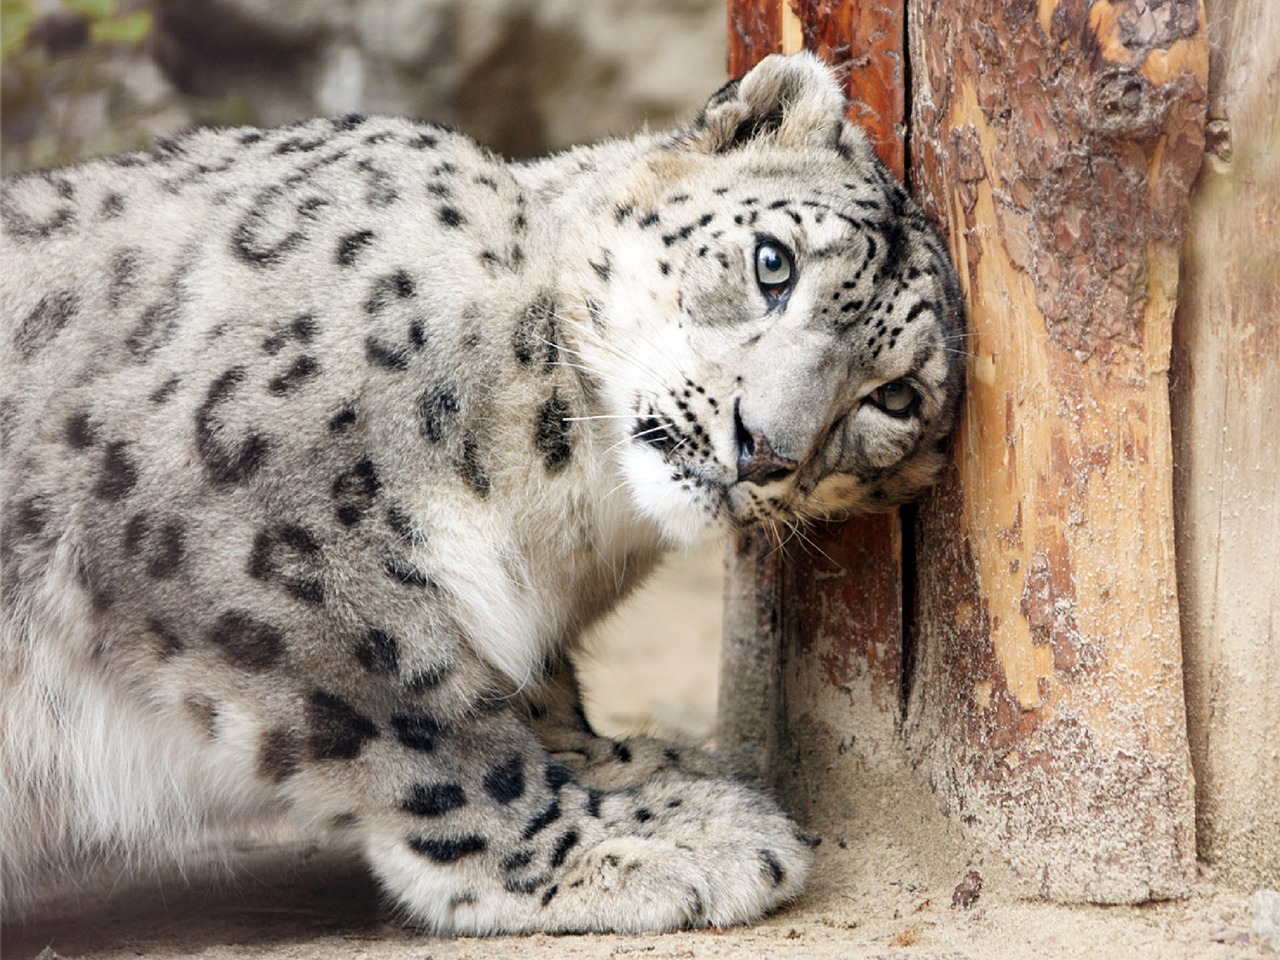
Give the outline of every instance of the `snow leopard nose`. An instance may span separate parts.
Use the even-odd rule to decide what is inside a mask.
[[[797,468],[798,462],[779,455],[774,450],[767,436],[761,431],[748,429],[743,422],[735,403],[735,429],[737,452],[737,481],[762,485],[785,478]]]

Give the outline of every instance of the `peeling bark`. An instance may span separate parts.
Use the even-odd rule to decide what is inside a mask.
[[[1192,781],[1186,742],[1174,564],[1167,373],[1186,199],[1203,153],[1207,49],[1202,12],[1194,0],[1060,0],[1020,6],[977,0],[941,5],[911,0],[913,77],[912,172],[917,194],[948,235],[970,308],[973,358],[954,466],[942,487],[922,504],[919,537],[919,669],[909,705],[906,742],[947,810],[1009,861],[1035,892],[1055,899],[1126,902],[1184,894],[1194,871]]]

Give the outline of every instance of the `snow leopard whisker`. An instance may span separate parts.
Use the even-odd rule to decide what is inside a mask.
[[[647,374],[659,383],[666,382],[666,377],[655,369],[601,336],[600,332],[591,326],[566,315],[556,313],[556,317],[565,324],[591,337],[593,342],[618,359],[633,366],[637,371]],[[661,355],[656,344],[646,343],[656,354]],[[566,351],[582,356],[581,351],[565,346]]]

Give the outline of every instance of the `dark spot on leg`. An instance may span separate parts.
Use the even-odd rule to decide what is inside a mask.
[[[608,283],[611,277],[612,267],[610,253],[606,250],[600,250],[601,256],[599,261],[588,259],[588,263],[596,274],[603,282]]]
[[[168,660],[182,652],[186,646],[185,642],[175,633],[159,620],[151,619],[146,627],[156,643],[158,654],[162,660]]]
[[[237,367],[225,371],[210,387],[195,416],[196,446],[211,480],[216,484],[243,483],[255,475],[264,463],[270,446],[268,438],[252,432],[236,446],[227,442],[225,425],[217,418],[218,408],[229,402],[236,389],[246,377],[245,368]]]
[[[522,839],[527,841],[560,818],[561,810],[559,799],[555,799],[549,805],[530,820],[522,834]]]
[[[543,405],[539,412],[535,434],[535,446],[542,456],[546,469],[552,473],[560,472],[568,464],[572,456],[572,447],[569,436],[569,425],[564,419],[569,416],[569,407],[560,395],[558,390],[554,390],[551,396]]]
[[[64,431],[65,440],[71,448],[79,450],[87,448],[95,444],[98,440],[98,434],[87,411],[81,411],[67,418]]]
[[[400,508],[394,505],[387,508],[385,516],[388,525],[395,534],[402,540],[411,542],[415,535],[412,523],[408,514]]]
[[[406,682],[405,687],[407,693],[412,696],[417,696],[438,686],[448,674],[450,668],[448,664],[441,664],[422,669],[413,674]]]
[[[408,369],[410,361],[410,356],[404,349],[380,340],[372,336],[368,336],[365,343],[365,351],[367,360],[376,366],[395,371],[403,371]]]
[[[374,283],[370,294],[365,304],[365,310],[370,314],[380,313],[395,299],[407,299],[416,296],[415,285],[411,277],[403,269],[379,278]]]
[[[517,320],[513,334],[513,349],[518,362],[524,366],[530,366],[540,361],[549,364],[555,363],[558,357],[555,315],[557,306],[550,294],[544,291],[538,294]]]
[[[350,405],[346,405],[333,415],[328,422],[328,431],[335,433],[343,433],[357,421],[357,411]]]
[[[533,894],[550,879],[546,874],[540,874],[523,879],[517,879],[513,877],[509,877],[504,880],[504,888],[507,892],[528,895]]]
[[[280,328],[272,335],[263,341],[263,350],[270,355],[276,355],[291,341],[306,343],[312,340],[316,331],[316,323],[313,314],[306,313],[297,317],[289,324]]]
[[[81,558],[77,564],[75,570],[79,584],[90,596],[91,602],[95,611],[101,612],[110,608],[114,602],[114,596],[106,582],[102,570],[95,564],[85,558]]]
[[[487,841],[482,837],[475,835],[461,836],[463,837],[437,839],[433,838],[413,837],[409,838],[409,845],[414,851],[427,857],[434,862],[443,864],[455,862],[467,856],[482,852],[487,848]]]
[[[451,206],[445,206],[440,209],[438,215],[440,222],[446,226],[456,228],[466,224],[466,218],[455,208]]]
[[[296,598],[311,604],[323,603],[325,593],[324,586],[320,576],[321,547],[309,530],[297,524],[281,523],[261,529],[255,536],[247,567],[248,574],[256,580],[277,583]]]
[[[180,378],[174,376],[169,378],[156,388],[149,396],[149,400],[153,403],[158,405],[167,402],[173,395],[179,386],[181,382]]]
[[[591,816],[597,818],[600,816],[600,807],[604,796],[604,792],[597,788],[589,788],[586,809],[587,813]]]
[[[380,629],[370,628],[363,640],[356,644],[355,653],[356,658],[365,669],[374,675],[394,675],[398,673],[399,655],[399,646],[394,636]]]
[[[296,772],[302,757],[297,736],[290,730],[283,728],[275,728],[265,732],[259,747],[257,764],[259,775],[273,783],[280,783]]]
[[[486,792],[494,801],[501,805],[507,805],[523,796],[525,789],[525,782],[522,756],[513,753],[505,762],[491,769],[484,778],[483,785]]]
[[[418,421],[421,434],[431,444],[439,443],[446,435],[455,419],[459,409],[459,403],[455,388],[452,384],[446,383],[427,388],[420,396],[418,402]]]
[[[107,292],[107,306],[114,311],[129,297],[141,278],[142,255],[138,249],[122,249],[113,254],[109,267],[109,276]]]
[[[491,477],[481,461],[478,441],[474,433],[467,433],[463,439],[462,457],[458,465],[459,474],[468,487],[482,499],[487,497],[491,490]]]
[[[541,905],[544,907],[548,905],[558,892],[558,885],[554,884],[545,891],[541,899]]]
[[[621,763],[628,763],[632,762],[632,754],[630,748],[624,743],[615,740],[611,745],[611,752],[616,760]]]
[[[279,662],[284,652],[284,639],[280,631],[271,625],[255,618],[246,611],[234,610],[221,615],[207,634],[209,641],[221,648],[231,662],[243,668],[258,671],[268,669]]]
[[[576,830],[570,829],[559,838],[549,861],[550,867],[555,868],[562,866],[571,850],[579,841],[580,837]]]
[[[554,792],[558,791],[566,784],[573,780],[573,774],[569,767],[561,763],[552,762],[547,764],[544,773],[544,779],[548,789]]]
[[[399,743],[411,749],[421,752],[430,752],[434,750],[438,739],[451,733],[450,728],[428,714],[393,714],[390,718],[390,724]]]
[[[319,364],[313,357],[305,355],[297,358],[284,373],[278,375],[269,381],[268,388],[272,393],[279,395],[287,394],[296,390],[319,373]]]
[[[526,849],[520,849],[504,857],[500,864],[501,868],[505,871],[509,872],[517,870],[527,866],[532,862],[533,856],[532,852]]]
[[[337,247],[336,261],[339,266],[349,266],[354,263],[359,255],[373,240],[376,234],[371,230],[363,230],[342,236]]]
[[[123,547],[127,556],[135,556],[141,550],[149,529],[150,523],[149,515],[144,512],[139,512],[132,515],[126,523],[123,534]]]
[[[101,203],[99,212],[102,219],[108,221],[118,218],[124,211],[126,205],[125,199],[121,194],[114,192],[109,192],[103,199]]]
[[[152,540],[150,557],[147,567],[148,574],[155,579],[167,579],[173,577],[181,570],[186,555],[185,534],[185,526],[181,521],[171,520],[163,525]]]
[[[771,879],[775,887],[780,886],[785,879],[785,871],[774,852],[766,849],[762,849],[757,852],[764,866],[764,870]]]
[[[381,486],[377,471],[371,459],[366,456],[357,461],[353,466],[344,471],[335,478],[331,492],[336,504],[335,511],[340,522],[346,526],[352,526],[360,521],[364,515],[373,505]]]
[[[440,817],[466,804],[466,795],[461,785],[457,783],[440,783],[438,784],[415,784],[412,788],[410,796],[401,801],[400,809],[415,816],[426,817]]]
[[[637,822],[644,823],[652,819],[654,815],[648,808],[638,808],[634,814],[634,818]]]
[[[394,556],[389,556],[384,559],[383,569],[388,576],[402,585],[426,589],[433,588],[435,584],[426,573],[416,568],[402,558]]]
[[[138,479],[137,467],[127,452],[128,443],[124,441],[114,441],[106,445],[100,476],[94,492],[100,498],[113,501],[122,499],[133,489]]]
[[[377,737],[379,732],[375,723],[368,717],[355,710],[345,699],[326,692],[317,690],[311,694],[308,712],[309,728],[308,744],[312,758],[319,760],[349,760],[358,756],[366,740]]]

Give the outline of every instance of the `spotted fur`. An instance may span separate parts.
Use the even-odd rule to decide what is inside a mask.
[[[0,417],[3,537],[0,600],[0,890],[6,911],[32,909],[47,878],[102,861],[127,869],[171,861],[212,824],[278,815],[357,848],[403,912],[434,931],[644,930],[747,921],[798,895],[809,868],[811,842],[761,789],[739,780],[716,756],[645,739],[617,742],[595,736],[582,711],[568,657],[579,635],[648,572],[661,550],[710,530],[838,517],[903,501],[938,471],[958,389],[956,284],[938,240],[843,115],[845,103],[824,67],[807,57],[773,58],[716,94],[687,130],[604,144],[514,166],[443,127],[356,115],[273,130],[200,131],[145,153],[12,179],[0,195]]]

